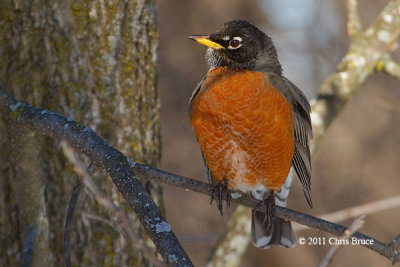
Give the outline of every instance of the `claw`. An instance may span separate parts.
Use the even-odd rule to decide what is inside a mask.
[[[226,208],[229,208],[230,204],[230,196],[228,192],[228,185],[227,180],[225,180],[223,181],[225,182],[216,184],[212,191],[210,202],[210,206],[216,198],[218,210],[220,211],[221,217],[223,214],[223,197],[225,193],[226,204]]]
[[[275,199],[274,194],[272,191],[269,196],[266,199],[259,201],[252,211],[254,216],[254,214],[262,205],[266,205],[267,212],[266,210],[265,215],[265,217],[263,223],[267,228],[267,232],[272,223],[275,219],[276,208],[275,205]]]
[[[276,209],[274,193],[272,191],[271,194],[264,200],[262,201],[266,203],[265,204],[267,208],[266,217],[265,215],[264,224],[272,225],[271,224],[275,218]]]

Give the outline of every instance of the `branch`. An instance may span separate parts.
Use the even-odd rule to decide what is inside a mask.
[[[91,129],[56,113],[34,107],[24,102],[15,100],[7,91],[0,87],[0,110],[3,116],[24,128],[28,129],[37,134],[42,135],[49,136],[59,141],[66,141],[76,150],[88,156],[92,162],[106,170],[110,176],[112,180],[127,202],[133,209],[161,255],[167,264],[173,266],[193,266],[189,258],[169,226],[164,217],[143,187],[139,180],[129,166],[126,156],[108,144]]]
[[[330,222],[337,223],[350,219],[358,217],[362,215],[368,215],[395,208],[400,206],[400,195],[390,197],[383,199],[360,205],[342,209],[334,212],[329,213],[315,216],[317,217]],[[310,228],[305,225],[294,223],[293,222],[292,227],[294,232],[298,232]],[[200,239],[204,238],[205,234],[192,235],[192,237],[197,241]],[[209,239],[215,241],[219,238],[217,234],[209,234]],[[229,221],[228,230],[224,233],[226,234],[231,231],[229,229],[232,224],[233,227],[235,223],[230,223]],[[245,223],[238,219],[235,220],[236,224]],[[250,228],[244,229],[246,233],[250,234]],[[250,220],[245,220],[249,226],[250,227]],[[231,217],[236,218],[235,213],[238,212],[237,210]],[[237,229],[233,229],[232,232],[237,232]],[[242,213],[238,215],[246,215]],[[242,207],[240,205],[237,209]],[[182,238],[179,239],[182,240]]]
[[[248,240],[251,235],[251,220],[248,219],[249,210],[243,206],[238,206],[234,211],[228,223],[227,229],[222,237],[220,237],[217,243],[214,247],[214,251],[211,252],[209,258],[206,265],[207,267],[216,266],[234,266],[241,262],[241,258],[245,253],[250,243]],[[234,240],[234,242],[225,242],[225,240]],[[225,253],[225,251],[229,251],[231,253]]]
[[[343,209],[338,211],[318,216],[320,218],[329,221],[337,223],[345,220],[357,217],[364,214],[365,215],[375,213],[400,206],[400,195],[396,195],[398,196],[391,197],[361,205]],[[304,225],[294,224],[292,229],[295,231],[300,231],[308,228]]]
[[[213,186],[209,184],[174,174],[148,166],[135,163],[133,166],[135,172],[143,179],[149,179],[167,184],[173,186],[177,186],[195,192],[211,196]],[[343,235],[347,228],[347,227],[337,224],[309,215],[286,208],[276,206],[276,216],[288,220],[292,221],[329,233],[339,236]],[[385,243],[358,232],[355,232],[353,236],[360,240],[372,240],[373,245],[364,244],[361,242],[362,245],[386,257],[395,263],[400,261],[400,255],[397,250],[393,249],[390,244]],[[231,190],[228,190],[230,197],[230,201],[250,208],[255,208],[259,201],[246,194],[242,194]],[[257,208],[262,211],[267,212],[266,206],[262,206]]]
[[[82,187],[82,182],[79,181],[77,185],[74,187],[72,195],[68,206],[66,220],[65,219],[64,234],[63,240],[64,246],[64,258],[66,263],[66,267],[71,267],[70,252],[70,231],[71,223],[76,204],[80,194],[80,191]]]
[[[388,74],[395,78],[399,79],[400,81],[400,64],[394,61],[390,57],[383,62],[384,64],[383,70]]]
[[[34,255],[34,251],[37,234],[37,227],[33,226],[31,226],[30,228],[29,226],[25,239],[24,249],[23,251],[22,264],[20,264],[24,267],[28,267],[32,266],[32,260]]]
[[[358,0],[347,0],[347,6],[348,14],[347,12],[348,17],[347,30],[349,37],[353,39],[355,37],[361,32],[362,28],[362,26],[359,14],[358,7]]]
[[[82,162],[78,158],[75,154],[73,148],[64,142],[61,143],[64,153],[69,161],[73,164],[75,172],[77,173],[80,179],[83,183],[90,191],[93,195],[99,204],[100,204],[114,217],[118,219],[119,225],[124,232],[126,238],[131,242],[132,246],[141,251],[146,258],[155,266],[161,266],[162,264],[155,256],[155,254],[145,243],[133,229],[130,224],[127,214],[121,209],[117,206],[109,199],[105,193],[101,191],[91,178],[89,173]]]
[[[341,245],[345,244],[356,231],[357,231],[364,225],[365,221],[365,215],[361,215],[355,219],[350,227],[345,231],[343,236],[331,247],[327,254],[321,261],[318,266],[319,267],[326,267],[332,259]]]
[[[312,101],[312,110],[311,117],[313,125],[313,131],[314,139],[312,145],[312,152],[316,148],[330,124],[342,108],[366,80],[369,77],[377,70],[383,70],[382,64],[388,56],[396,47],[396,42],[400,34],[400,0],[394,0],[389,2],[378,16],[373,24],[363,32],[359,32],[356,38],[352,39],[348,52],[337,66],[335,73],[328,77],[322,85],[318,96],[316,100]],[[354,13],[349,15],[354,25],[356,11],[355,0],[349,0],[350,5],[349,12]]]
[[[0,110],[3,110],[10,120],[14,120],[35,133],[49,136],[59,140],[64,140],[77,150],[87,155],[94,163],[106,169],[127,202],[135,211],[167,264],[174,265],[191,265],[190,260],[186,255],[181,258],[176,257],[177,253],[184,253],[184,252],[169,226],[138,180],[135,175],[143,179],[150,179],[210,196],[214,187],[209,184],[174,174],[148,166],[140,164],[128,159],[120,152],[109,145],[90,129],[58,114],[34,107],[21,101],[17,101],[8,94],[5,90],[0,87]],[[346,231],[346,227],[289,209],[276,206],[276,216],[288,220],[294,221],[325,232],[340,236]],[[356,231],[353,235],[360,240],[373,240],[372,244],[360,244],[390,259],[393,263],[400,262],[400,256],[396,246],[391,243],[387,244]],[[228,190],[232,202],[251,208],[257,207],[258,201],[248,195]],[[266,212],[266,206],[258,208]],[[167,254],[169,249],[172,254]],[[152,222],[158,222],[155,226]],[[176,244],[177,248],[171,244]]]

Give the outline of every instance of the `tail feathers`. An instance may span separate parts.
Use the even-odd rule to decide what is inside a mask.
[[[293,232],[290,221],[289,221],[276,217],[268,227],[268,223],[264,223],[265,219],[265,213],[260,211],[253,211],[252,220],[251,232],[252,240],[253,245],[259,248],[268,249],[274,246],[279,245],[288,248],[294,247],[296,243],[294,232]]]

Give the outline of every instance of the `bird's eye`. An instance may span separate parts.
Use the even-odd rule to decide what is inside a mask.
[[[229,43],[229,44],[228,48],[231,49],[235,49],[239,48],[242,44],[241,42],[241,38],[239,37],[234,37]]]

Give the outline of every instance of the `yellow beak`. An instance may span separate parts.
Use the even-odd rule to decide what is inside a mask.
[[[212,48],[217,50],[221,49],[225,49],[223,46],[215,42],[214,42],[209,39],[209,36],[201,35],[191,35],[193,36],[189,36],[188,38],[197,42],[201,44]]]

